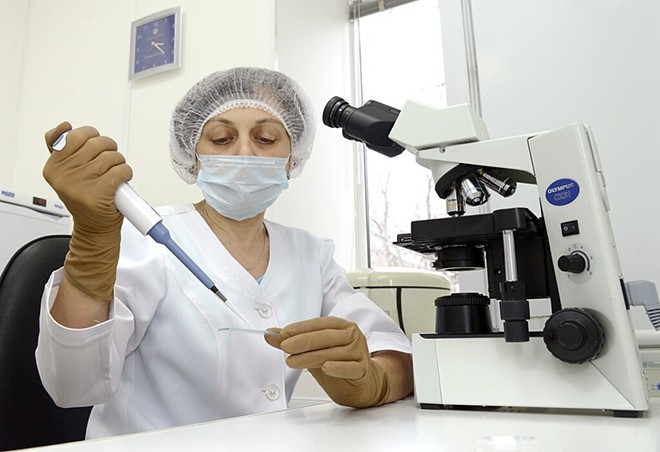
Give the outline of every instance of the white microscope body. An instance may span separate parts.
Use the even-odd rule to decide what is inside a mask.
[[[413,356],[416,399],[422,408],[469,407],[518,407],[611,410],[615,415],[634,416],[648,410],[648,399],[636,341],[629,317],[622,283],[623,279],[608,213],[609,205],[599,156],[589,126],[576,123],[556,130],[489,141],[484,122],[466,105],[438,109],[409,100],[399,114],[389,135],[390,139],[415,154],[418,164],[431,169],[436,184],[461,165],[492,169],[519,182],[537,184],[545,229],[561,307],[570,311],[568,319],[559,319],[554,338],[569,356],[581,343],[592,340],[581,320],[573,321],[571,314],[587,312],[601,328],[595,335],[600,344],[593,356],[566,362],[549,351],[542,334],[531,332],[527,341],[507,342],[501,334],[484,335],[418,334],[413,335]],[[516,281],[516,271],[508,262],[506,280]],[[515,266],[515,245],[512,258]]]

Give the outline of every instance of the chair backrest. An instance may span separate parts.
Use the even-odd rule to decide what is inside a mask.
[[[43,387],[36,367],[35,352],[39,330],[40,303],[44,286],[52,272],[62,266],[67,253],[70,235],[54,235],[39,238],[30,242],[17,251],[8,263],[0,278],[0,450],[16,449],[83,440],[91,407],[63,409],[56,406]]]

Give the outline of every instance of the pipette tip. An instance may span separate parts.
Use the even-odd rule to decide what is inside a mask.
[[[224,302],[228,301],[227,300],[227,299],[219,290],[214,284],[210,289],[214,294]]]

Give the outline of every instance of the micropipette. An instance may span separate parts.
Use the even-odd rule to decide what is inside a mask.
[[[190,272],[219,298],[238,316],[249,325],[248,321],[229,303],[227,303],[227,299],[214,284],[211,280],[179,246],[172,238],[169,231],[164,225],[160,216],[147,202],[142,199],[128,183],[124,182],[118,186],[115,198],[116,207],[135,227],[143,235],[149,235],[154,241],[165,246]],[[64,131],[52,145],[52,149],[59,152],[66,146],[66,136],[69,131]]]

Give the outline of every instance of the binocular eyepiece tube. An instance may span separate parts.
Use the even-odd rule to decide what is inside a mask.
[[[398,116],[401,111],[372,100],[367,102],[361,107],[353,107],[341,97],[335,96],[328,101],[323,111],[322,120],[325,125],[332,128],[341,128],[345,138],[364,143],[367,147],[388,157],[393,157],[402,153],[405,149],[388,138],[390,132]]]
[[[327,102],[322,115],[322,120],[325,125],[331,128],[341,128],[344,138],[364,143],[370,149],[388,157],[393,157],[402,153],[404,148],[390,139],[389,135],[400,113],[397,109],[373,100],[368,100],[362,107],[355,107],[339,96],[334,96]],[[511,196],[516,190],[516,181],[509,178],[500,178],[496,168],[479,168],[473,167],[466,173],[446,174],[444,182],[438,181],[436,185],[436,191],[440,197],[446,200],[447,212],[452,216],[462,216],[465,212],[465,206],[479,206],[487,202],[490,196],[489,189],[493,190],[504,197]],[[441,186],[440,192],[437,185]]]

